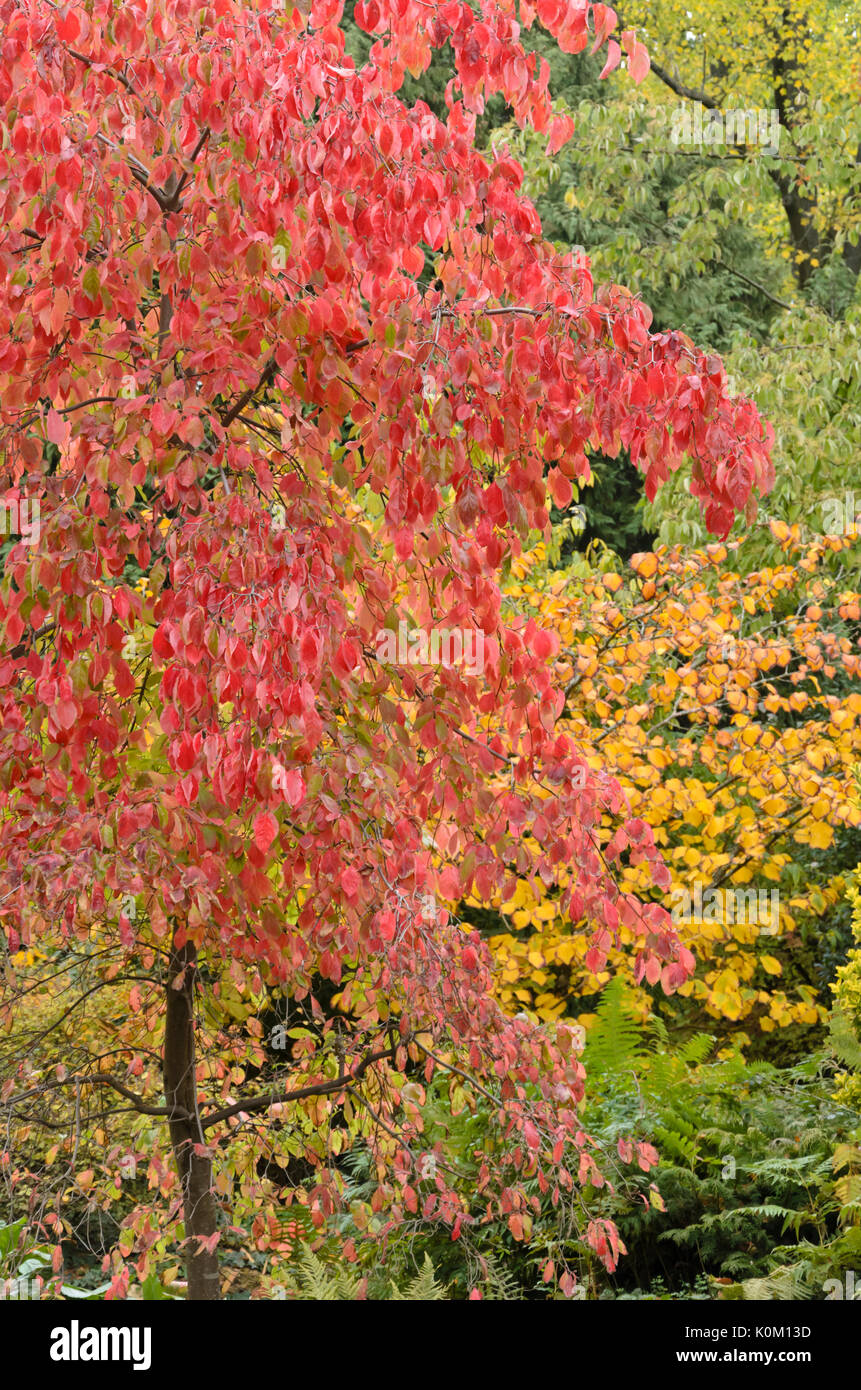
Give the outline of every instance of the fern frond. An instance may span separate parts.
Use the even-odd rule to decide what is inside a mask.
[[[829,1019],[829,1037],[834,1050],[839,1059],[854,1070],[861,1070],[861,1044],[849,1016],[840,1005],[836,1005],[833,1010]]]
[[[428,1254],[425,1253],[422,1267],[420,1271],[402,1292],[392,1281],[391,1301],[441,1301],[447,1298],[447,1288],[437,1282],[433,1265]]]
[[[630,1070],[645,1060],[648,1054],[641,1025],[635,1016],[628,1000],[628,987],[618,975],[604,988],[596,1012],[596,1019],[588,1033],[584,1053],[584,1061],[588,1073],[596,1074],[617,1073]]]
[[[305,1249],[300,1256],[298,1280],[294,1296],[301,1301],[352,1301],[357,1299],[362,1276],[347,1271],[340,1267],[331,1270],[317,1255]]]

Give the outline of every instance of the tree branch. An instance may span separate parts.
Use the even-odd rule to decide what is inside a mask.
[[[60,1089],[70,1084],[74,1084],[78,1087],[88,1085],[107,1085],[132,1102],[133,1107],[138,1113],[165,1118],[174,1117],[189,1119],[195,1118],[183,1112],[179,1112],[168,1107],[155,1106],[147,1102],[111,1073],[99,1073],[92,1075],[75,1075],[67,1077],[60,1081],[46,1082],[18,1096],[11,1097],[4,1103],[10,1108],[17,1107],[22,1101],[41,1096],[45,1091]]]
[[[376,1062],[394,1057],[398,1045],[406,1045],[406,1039],[401,1039],[399,1043],[367,1055],[352,1070],[337,1078],[310,1084],[294,1091],[274,1089],[245,1101],[241,1101],[202,1117],[202,1129],[207,1130],[241,1112],[254,1112],[267,1108],[271,1105],[285,1103],[315,1096],[321,1096],[349,1090],[350,1083],[358,1080]]]
[[[264,368],[256,385],[247,389],[236,404],[221,418],[221,423],[225,428],[229,426],[245,408],[257,393],[261,389],[266,385],[270,384],[277,372],[277,364],[272,357]]]

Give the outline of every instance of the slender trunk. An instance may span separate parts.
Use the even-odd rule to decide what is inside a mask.
[[[196,1115],[194,1005],[195,949],[190,942],[178,949],[174,946],[170,960],[166,996],[167,1002],[164,1047],[164,1080],[166,1103],[175,1114],[169,1120],[171,1141],[182,1185],[185,1229],[186,1238],[213,1236],[216,1229],[216,1209],[212,1189],[212,1165],[210,1159],[194,1153],[194,1145],[203,1142]],[[220,1284],[218,1257],[214,1251],[210,1253],[196,1241],[192,1241],[186,1261],[189,1300],[219,1300]]]

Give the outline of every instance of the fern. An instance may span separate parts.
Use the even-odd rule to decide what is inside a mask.
[[[753,1277],[743,1281],[737,1286],[741,1291],[737,1296],[747,1301],[794,1301],[812,1299],[814,1291],[797,1270],[790,1267],[782,1267],[763,1277]]]
[[[854,1070],[861,1071],[861,1042],[855,1032],[849,1016],[841,1006],[837,1005],[833,1010],[829,1019],[829,1037],[835,1052],[840,1060]]]
[[[796,1214],[794,1209],[771,1203],[734,1207],[715,1213],[709,1214],[703,1218],[702,1225],[721,1224],[731,1222],[738,1218],[749,1217],[753,1216],[765,1220],[781,1219],[785,1222],[794,1218]]]
[[[589,1075],[628,1072],[646,1059],[647,1053],[640,1024],[628,1001],[626,984],[620,977],[616,977],[604,988],[596,1012],[596,1019],[588,1033],[584,1054],[584,1063]]]
[[[681,1061],[688,1065],[699,1065],[705,1062],[714,1049],[715,1039],[710,1034],[700,1033],[693,1036],[682,1045],[677,1054]]]
[[[331,1270],[317,1255],[304,1249],[299,1260],[299,1270],[293,1297],[301,1301],[352,1301],[358,1299],[362,1275],[349,1272],[341,1266]]]
[[[428,1254],[425,1253],[422,1269],[408,1285],[404,1291],[400,1291],[392,1281],[392,1301],[441,1301],[447,1299],[447,1289],[436,1281],[433,1265]]]
[[[499,1260],[493,1254],[484,1256],[484,1281],[485,1297],[491,1301],[522,1301],[523,1293],[512,1272],[502,1266]]]
[[[661,1152],[669,1157],[684,1159],[687,1165],[692,1165],[695,1161],[697,1150],[696,1136],[681,1134],[682,1123],[678,1117],[672,1116],[668,1118],[676,1122],[672,1127],[657,1125],[654,1130],[655,1140],[659,1147]]]
[[[300,1255],[291,1286],[287,1291],[287,1297],[300,1301],[355,1301],[368,1296],[362,1271],[348,1270],[342,1265],[329,1264],[319,1256],[305,1249]],[[389,1280],[389,1293],[385,1286],[376,1281],[377,1297],[394,1301],[442,1301],[450,1297],[447,1287],[437,1281],[433,1264],[426,1252],[421,1268],[403,1288],[399,1288],[394,1280]]]

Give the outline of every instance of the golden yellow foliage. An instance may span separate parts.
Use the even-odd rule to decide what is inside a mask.
[[[650,824],[670,870],[671,886],[664,905],[690,908],[678,914],[678,931],[699,962],[696,976],[678,990],[689,1009],[701,1017],[753,1024],[765,1032],[792,1024],[814,1024],[824,1015],[823,1003],[807,985],[780,988],[803,919],[822,917],[843,894],[842,878],[811,867],[843,828],[861,826],[861,813],[852,796],[852,766],[861,756],[860,658],[839,610],[856,597],[836,588],[828,569],[828,557],[849,543],[831,536],[803,550],[786,528],[786,564],[742,577],[726,566],[727,546],[634,557],[629,575],[594,573],[581,582],[546,569],[544,547],[527,552],[512,566],[511,607],[531,614],[561,639],[556,667],[568,700],[557,725],[584,753],[595,776],[604,768],[620,781],[632,813]],[[510,1007],[532,1009],[544,1020],[578,1013],[597,988],[624,965],[624,928],[597,978],[587,968],[588,935],[557,912],[555,895],[542,882],[519,879],[509,900],[471,905],[498,908],[507,926],[491,937],[500,968],[500,993]],[[610,845],[623,889],[650,897],[647,874],[635,855]],[[849,694],[832,691],[838,673]],[[655,585],[657,597],[644,598],[645,585]]]

